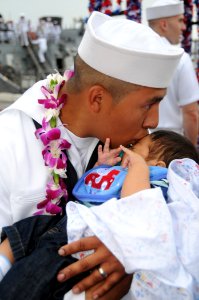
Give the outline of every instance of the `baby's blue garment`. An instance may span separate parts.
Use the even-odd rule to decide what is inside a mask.
[[[73,195],[81,202],[88,206],[91,205],[98,205],[114,197],[115,198],[119,199],[123,183],[127,173],[127,169],[120,166],[114,166],[102,165],[93,168],[85,173],[79,180],[75,186],[73,190]],[[151,166],[153,167],[149,167],[150,171],[150,181],[152,187],[156,187],[160,186],[162,190],[165,197],[167,192],[168,184],[166,179],[167,175],[167,168],[160,167],[156,166]]]
[[[106,165],[102,165],[93,168],[85,173],[79,180],[75,186],[73,190],[73,195],[80,201],[85,203],[89,202],[91,205],[95,205],[100,204],[114,197],[116,198],[120,198],[120,194],[123,182],[125,178],[128,170],[120,166],[113,166],[113,167]]]
[[[167,175],[168,169],[164,167],[155,166],[151,166],[149,167],[150,173],[150,183],[152,188],[159,187],[160,187],[162,191],[166,201],[167,201],[167,196],[168,184]]]

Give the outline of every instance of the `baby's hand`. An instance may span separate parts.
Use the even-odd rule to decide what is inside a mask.
[[[138,163],[143,165],[147,165],[143,157],[139,154],[133,151],[133,149],[130,149],[125,147],[121,145],[120,144],[120,149],[123,150],[124,154],[121,165],[125,168],[127,167],[129,168],[133,166]]]
[[[121,161],[121,157],[118,156],[121,151],[121,148],[119,147],[115,149],[110,149],[110,138],[107,138],[105,142],[104,147],[101,146],[103,145],[99,145],[98,150],[98,163],[97,161],[96,165],[102,165],[104,164],[112,166],[116,164]]]
[[[124,152],[124,156],[122,162],[122,166],[126,168],[127,167],[128,167],[128,171],[122,187],[121,193],[121,197],[125,197],[133,194],[142,190],[151,188],[150,187],[149,176],[149,169],[143,157],[131,149],[125,148],[124,146],[120,146],[120,147]]]

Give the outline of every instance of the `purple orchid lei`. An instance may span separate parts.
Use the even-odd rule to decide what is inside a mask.
[[[67,80],[73,76],[73,71],[66,70],[63,77],[58,73],[47,76],[47,82],[46,86],[42,86],[41,90],[45,97],[45,99],[38,99],[39,104],[43,105],[45,111],[45,115],[42,121],[42,127],[36,130],[35,133],[36,137],[42,142],[43,146],[42,154],[44,161],[46,167],[47,165],[49,172],[49,176],[46,188],[46,199],[37,204],[38,211],[34,214],[52,214],[52,215],[61,213],[63,209],[59,206],[62,196],[67,202],[68,195],[66,185],[63,179],[67,177],[66,173],[67,167],[67,158],[65,150],[69,149],[71,145],[68,141],[62,138],[60,129],[57,127],[57,123],[60,111],[67,99],[67,95],[63,93],[59,99],[58,95],[60,90],[63,86]]]

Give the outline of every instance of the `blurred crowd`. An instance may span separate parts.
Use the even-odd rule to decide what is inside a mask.
[[[1,44],[3,42],[8,43],[18,39],[21,43],[22,46],[28,46],[29,44],[28,38],[32,39],[30,38],[36,39],[36,37],[41,38],[45,38],[48,40],[52,40],[57,41],[59,38],[61,31],[61,24],[59,24],[57,20],[55,20],[50,17],[45,18],[41,18],[38,20],[38,24],[35,29],[31,24],[31,21],[25,17],[24,13],[20,15],[18,22],[15,23],[11,20],[4,20],[3,16],[0,13],[0,40]],[[35,36],[30,34],[34,32]]]
[[[0,43],[6,43],[19,42],[22,47],[26,47],[32,44],[38,46],[38,56],[40,63],[45,63],[46,59],[46,54],[48,50],[48,53],[53,52],[55,48],[59,41],[61,32],[61,25],[58,20],[50,17],[42,18],[38,19],[38,24],[35,29],[31,24],[31,21],[26,18],[24,14],[21,14],[19,18],[18,22],[14,23],[12,20],[5,21],[2,15],[0,15]]]
[[[15,26],[13,21],[12,20],[4,21],[3,17],[4,16],[0,15],[0,43],[5,42],[7,43],[13,41],[15,39],[16,35],[16,26]]]

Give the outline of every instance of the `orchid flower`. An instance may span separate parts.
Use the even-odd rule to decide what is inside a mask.
[[[46,146],[42,152],[43,157],[45,162],[45,165],[51,167],[49,168],[65,169],[66,167],[67,156],[66,155],[64,152],[64,150],[69,149],[71,144],[65,140],[63,139],[59,139],[57,140],[53,140]]]

